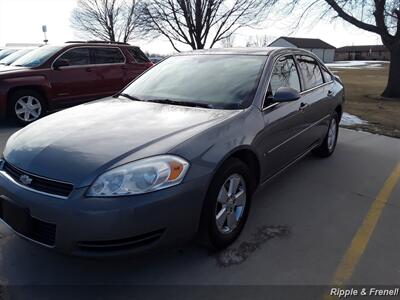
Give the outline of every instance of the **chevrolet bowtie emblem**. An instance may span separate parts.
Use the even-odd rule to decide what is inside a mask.
[[[20,181],[25,185],[30,185],[32,182],[32,178],[31,178],[27,175],[23,175],[21,176],[20,177]]]

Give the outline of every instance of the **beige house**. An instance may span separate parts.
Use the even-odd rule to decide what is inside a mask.
[[[386,61],[390,60],[390,53],[386,46],[382,45],[363,45],[361,46],[348,46],[336,49],[336,53],[335,58],[336,61],[351,60],[377,60]]]
[[[323,62],[328,63],[333,63],[335,56],[335,47],[319,39],[307,38],[282,37],[281,37],[280,37],[268,46],[275,47],[286,47],[301,48],[312,52],[320,58]]]

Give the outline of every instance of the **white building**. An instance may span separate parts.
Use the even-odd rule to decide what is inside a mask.
[[[322,61],[326,63],[330,63],[334,62],[335,56],[335,47],[319,39],[302,38],[284,37],[280,37],[268,46],[275,47],[288,47],[301,48],[312,52],[319,57]]]

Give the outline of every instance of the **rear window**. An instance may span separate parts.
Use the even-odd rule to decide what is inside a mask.
[[[94,58],[94,63],[97,64],[109,64],[124,63],[125,59],[119,48],[93,48]]]
[[[2,49],[4,50],[0,50],[0,59],[2,59],[13,53],[17,51],[16,49]]]
[[[296,57],[299,64],[299,67],[304,79],[305,89],[306,90],[313,88],[324,83],[323,77],[318,63],[316,60],[308,56],[298,55]]]
[[[136,61],[138,63],[143,63],[150,62],[150,61],[144,53],[138,48],[128,48],[128,50],[133,57]]]

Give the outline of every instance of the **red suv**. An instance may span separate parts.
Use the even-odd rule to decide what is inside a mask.
[[[135,78],[153,65],[140,48],[128,44],[97,42],[68,42],[61,46],[47,45],[34,50],[18,59],[11,65],[0,70],[0,117],[10,116],[23,124],[31,123],[44,115],[46,111],[74,105],[115,94]]]

